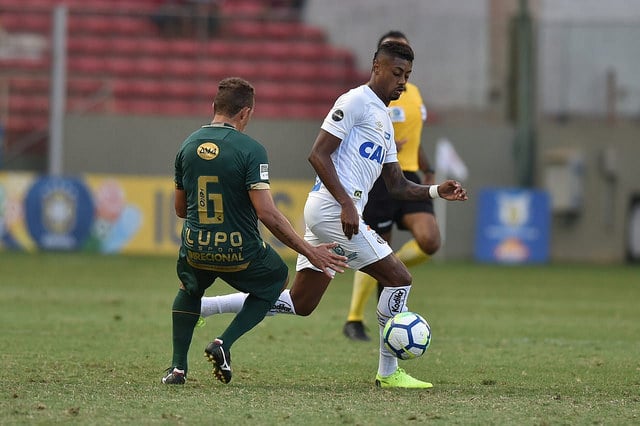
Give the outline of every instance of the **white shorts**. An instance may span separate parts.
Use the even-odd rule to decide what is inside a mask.
[[[357,270],[384,258],[393,252],[389,244],[372,229],[364,223],[360,214],[359,233],[352,236],[351,240],[347,239],[342,229],[341,218],[341,208],[333,198],[329,199],[320,194],[311,193],[307,199],[304,210],[304,217],[306,226],[304,239],[313,245],[336,242],[340,245],[333,249],[346,257],[349,268]],[[319,270],[311,264],[305,256],[299,254],[297,258],[296,271],[308,268]]]

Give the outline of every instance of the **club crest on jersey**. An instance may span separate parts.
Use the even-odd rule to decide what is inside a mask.
[[[205,160],[210,160],[214,159],[218,156],[219,152],[219,148],[215,143],[211,142],[205,142],[198,146],[197,151],[197,155],[201,158]]]
[[[332,113],[332,120],[337,121],[341,121],[344,117],[344,113],[342,110],[338,109]]]
[[[338,255],[347,257],[347,263],[352,260],[357,258],[358,254],[357,252],[350,252],[345,250],[342,246],[338,245],[332,248],[332,250]]]

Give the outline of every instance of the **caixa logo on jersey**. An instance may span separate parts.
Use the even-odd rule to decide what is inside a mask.
[[[386,153],[382,146],[377,145],[370,141],[366,141],[360,145],[359,150],[359,154],[363,157],[375,161],[380,164],[382,164],[384,160]]]
[[[402,312],[403,309],[406,303],[407,293],[406,289],[399,288],[394,291],[389,299],[389,309],[392,315],[392,316],[398,313]]]

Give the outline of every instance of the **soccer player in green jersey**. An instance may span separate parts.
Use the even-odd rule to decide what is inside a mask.
[[[214,374],[218,380],[228,384],[232,377],[230,349],[234,342],[260,322],[275,303],[288,281],[288,268],[278,254],[262,240],[258,228],[258,219],[282,242],[297,252],[309,258],[313,265],[326,272],[329,277],[336,271],[342,272],[346,265],[346,258],[331,251],[335,243],[312,245],[299,236],[285,217],[275,206],[269,187],[268,157],[264,147],[243,132],[251,117],[254,107],[254,89],[251,84],[240,78],[231,77],[221,81],[214,102],[214,115],[211,123],[195,131],[182,144],[175,158],[175,209],[177,216],[185,219],[176,270],[181,284],[172,306],[173,340],[173,362],[161,381],[166,384],[185,384],[188,368],[188,352],[194,329],[200,315],[202,297],[205,291],[218,277],[240,291],[248,294],[242,308],[227,328],[206,347],[205,355],[213,365]]]

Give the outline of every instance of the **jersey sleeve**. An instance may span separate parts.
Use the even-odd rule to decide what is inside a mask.
[[[334,105],[325,118],[321,128],[341,140],[345,139],[351,130],[358,122],[361,118],[365,108],[365,104],[361,98],[356,96],[351,96],[351,91],[337,99]]]
[[[265,147],[256,142],[248,154],[247,161],[247,166],[245,184],[247,190],[258,189],[269,189],[269,166],[268,157]]]

